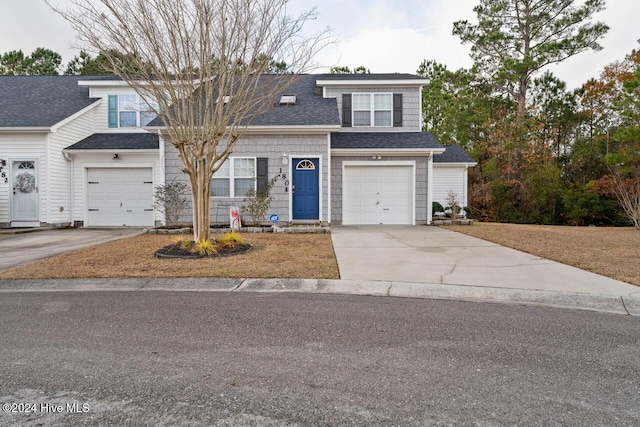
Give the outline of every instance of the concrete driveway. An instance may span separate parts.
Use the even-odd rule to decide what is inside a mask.
[[[143,229],[129,228],[76,228],[72,229],[58,229],[20,234],[0,234],[0,271],[5,270],[40,259],[46,258],[79,249],[140,234]]]
[[[519,289],[583,293],[605,295],[640,295],[640,287],[625,283],[469,236],[435,227],[417,226],[332,226],[332,239],[342,279],[355,280],[393,281]]]

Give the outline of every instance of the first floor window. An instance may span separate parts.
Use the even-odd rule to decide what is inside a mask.
[[[211,188],[212,197],[245,197],[249,190],[255,190],[256,186],[256,158],[232,157],[227,160],[218,170],[213,176]]]

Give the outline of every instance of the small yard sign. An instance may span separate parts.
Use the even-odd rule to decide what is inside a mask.
[[[279,216],[277,214],[274,214],[270,215],[270,222],[273,224],[277,224],[279,221]]]

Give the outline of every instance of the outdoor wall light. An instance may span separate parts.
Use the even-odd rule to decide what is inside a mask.
[[[115,160],[120,160],[119,154],[116,153],[116,155],[115,153],[112,159]]]
[[[284,165],[288,165],[288,157],[286,153],[287,152],[283,153],[282,158],[282,164]]]
[[[0,166],[4,167],[5,165],[6,167],[6,160],[4,159],[0,159]]]

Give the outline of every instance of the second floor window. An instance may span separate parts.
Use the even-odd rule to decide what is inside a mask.
[[[393,94],[389,93],[379,93],[369,94],[353,93],[353,127],[368,127],[372,126],[379,127],[392,127],[393,98]]]
[[[154,110],[158,110],[156,105],[150,105],[143,101],[136,95],[110,95],[108,101],[109,115],[108,124],[110,128],[127,128],[144,127],[156,117]]]

